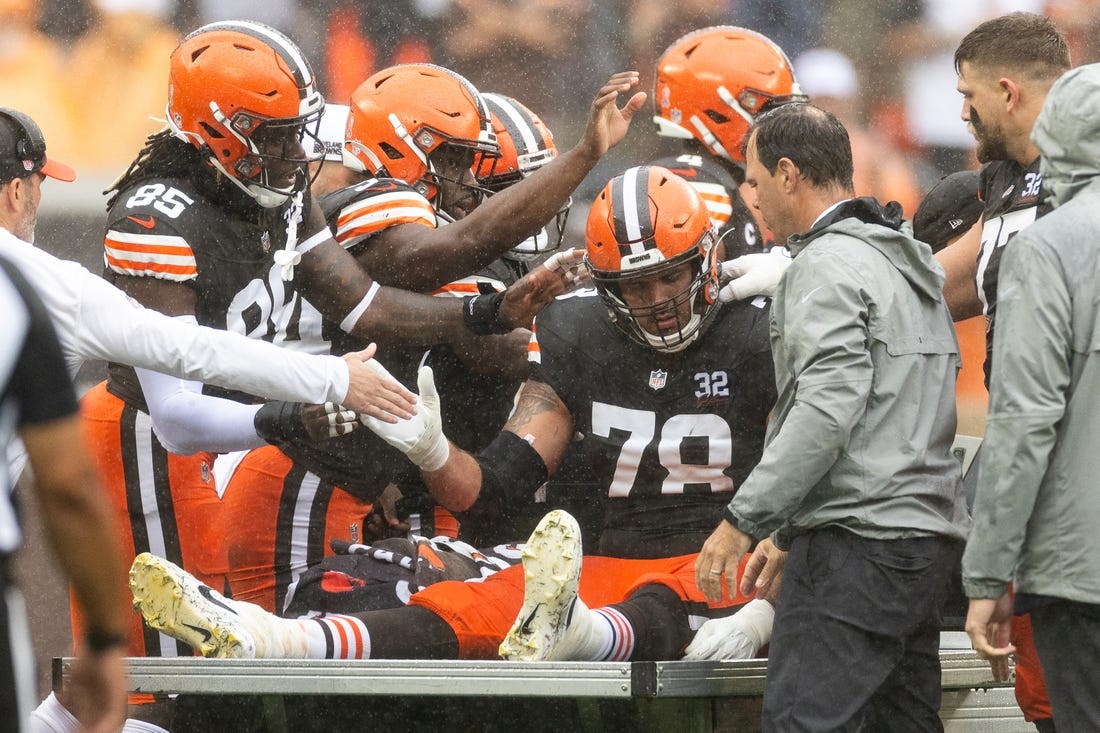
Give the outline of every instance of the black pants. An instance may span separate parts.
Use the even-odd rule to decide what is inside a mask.
[[[866,539],[840,528],[824,528],[797,537],[791,546],[778,599],[764,691],[763,731],[942,731],[938,713],[941,699],[941,679],[939,659],[940,609],[951,567],[960,561],[963,543],[936,537],[886,541]]]
[[[1051,701],[1055,724],[1059,732],[1100,731],[1100,606],[1069,601],[1057,601],[1031,610],[1033,636]]]

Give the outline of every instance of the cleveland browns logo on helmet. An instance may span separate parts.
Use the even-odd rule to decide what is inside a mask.
[[[761,34],[736,26],[716,26],[692,32],[680,38],[668,47],[657,61],[655,93],[656,114],[654,120],[661,136],[698,140],[712,154],[735,163],[743,164],[742,140],[757,114],[774,105],[807,99],[795,79],[791,62],[779,46]]]
[[[171,54],[169,75],[168,124],[175,135],[207,153],[212,164],[263,207],[277,207],[309,184],[305,169],[308,158],[301,144],[303,136],[316,126],[324,107],[324,99],[317,89],[311,67],[296,45],[279,31],[253,21],[227,21],[205,25],[186,36]]]
[[[694,188],[682,178],[659,166],[632,167],[608,183],[594,201],[587,220],[585,261],[597,290],[610,310],[617,325],[636,341],[665,352],[680,351],[694,341],[709,322],[717,303],[718,273],[715,252],[715,235],[706,206]],[[621,293],[623,284],[662,275],[685,264],[690,265],[691,280],[683,290],[664,300],[633,306],[628,304]],[[658,315],[690,303],[690,317],[671,333],[654,333],[643,326]]]

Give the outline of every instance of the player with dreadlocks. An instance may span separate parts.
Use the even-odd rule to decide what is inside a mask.
[[[297,341],[305,297],[327,318],[362,339],[435,343],[461,328],[487,333],[529,324],[535,310],[562,288],[560,276],[544,268],[499,296],[438,299],[379,286],[330,235],[319,207],[310,201],[303,138],[311,134],[324,104],[307,61],[290,40],[258,22],[232,21],[207,25],[186,36],[171,56],[166,130],[151,137],[128,170],[111,188],[105,242],[107,278],[143,305],[186,320],[288,345]],[[122,547],[128,561],[143,549],[163,553],[220,587],[225,564],[210,450],[232,450],[260,445],[256,421],[264,419],[251,397],[233,394],[241,402],[211,400],[202,385],[111,363],[107,382],[94,388],[85,399],[84,419],[126,536]],[[546,177],[547,196],[565,197],[610,144],[621,138],[641,98],[619,111],[614,100],[635,83],[634,75],[616,75],[603,89],[595,115],[601,122],[556,175]],[[130,655],[176,655],[177,644],[132,624]],[[496,204],[522,235],[543,223],[516,200]]]

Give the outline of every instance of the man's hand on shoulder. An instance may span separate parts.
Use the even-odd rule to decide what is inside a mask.
[[[720,280],[724,284],[719,293],[719,301],[726,302],[745,299],[756,296],[772,297],[780,280],[792,262],[790,252],[784,247],[776,247],[764,253],[747,254],[732,260],[722,262],[720,266]]]

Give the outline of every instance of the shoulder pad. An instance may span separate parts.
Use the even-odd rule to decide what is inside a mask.
[[[384,178],[371,180],[326,195],[319,202],[338,243],[347,248],[380,231],[393,225],[411,223],[435,228],[437,224],[435,210],[427,199],[414,189],[403,182],[395,179]]]

